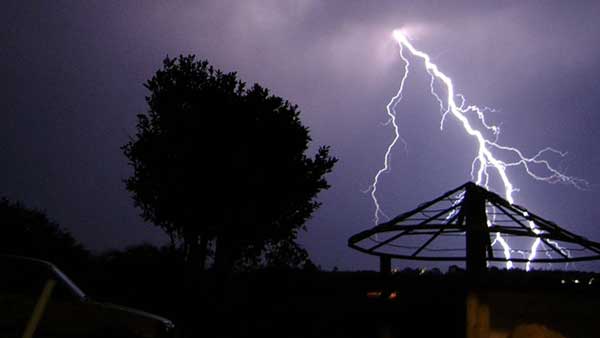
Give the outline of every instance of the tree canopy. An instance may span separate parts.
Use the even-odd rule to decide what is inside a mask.
[[[0,201],[0,227],[2,231],[0,238],[0,253],[26,256],[48,260],[69,272],[78,270],[86,264],[90,254],[70,233],[48,218],[46,214],[39,210],[28,208],[18,202],[13,202],[3,197]]]
[[[308,128],[301,123],[299,108],[257,84],[247,88],[235,73],[224,73],[191,55],[165,59],[163,65],[145,85],[151,94],[146,97],[148,112],[138,115],[137,132],[122,149],[133,168],[133,175],[126,180],[126,185],[145,219],[161,227],[176,241],[182,243],[188,256],[194,256],[195,247],[199,249],[198,259],[203,263],[209,245],[215,239],[225,244],[232,259],[249,264],[277,262],[283,254],[301,261],[307,257],[305,252],[294,243],[299,230],[306,229],[305,222],[320,205],[316,198],[319,192],[330,187],[324,176],[331,171],[336,161],[329,153],[329,146],[320,146],[313,158],[306,155],[311,140]]]

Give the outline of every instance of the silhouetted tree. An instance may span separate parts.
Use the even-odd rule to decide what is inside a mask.
[[[329,187],[324,177],[332,169],[336,159],[330,156],[328,147],[320,147],[313,158],[306,155],[310,140],[308,129],[301,124],[298,107],[279,97],[270,94],[268,90],[255,83],[249,90],[235,73],[224,73],[215,69],[205,61],[197,61],[194,56],[181,56],[175,59],[166,58],[161,69],[144,85],[151,93],[146,99],[149,108],[147,113],[138,115],[137,134],[122,148],[133,169],[133,175],[126,180],[126,185],[145,219],[164,229],[174,241],[182,244],[186,258],[204,267],[210,243],[216,239],[215,265],[230,270],[234,261],[257,264],[281,264],[285,254],[295,266],[308,259],[307,253],[294,242],[300,229],[305,229],[305,222],[320,205],[315,199],[320,191]]]
[[[27,256],[47,260],[58,265],[61,269],[75,274],[90,258],[90,254],[70,233],[48,218],[44,212],[26,207],[18,202],[12,202],[3,197],[0,201],[0,230],[2,234],[0,238],[0,253]]]

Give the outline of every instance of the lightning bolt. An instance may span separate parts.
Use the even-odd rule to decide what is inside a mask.
[[[388,218],[381,208],[377,195],[377,186],[383,174],[390,171],[391,152],[399,140],[403,141],[400,135],[397,120],[396,107],[401,100],[406,80],[408,76],[411,64],[409,59],[405,54],[406,49],[414,58],[422,60],[426,71],[431,76],[430,91],[439,104],[442,115],[439,129],[442,130],[449,114],[462,125],[465,132],[475,140],[478,146],[478,150],[471,166],[471,179],[477,184],[489,190],[489,179],[492,172],[498,175],[503,186],[505,199],[512,204],[514,203],[513,193],[518,190],[513,186],[506,172],[507,168],[514,167],[521,167],[533,179],[550,183],[563,183],[572,185],[579,189],[585,190],[588,186],[588,181],[565,175],[553,167],[550,162],[544,159],[545,154],[552,153],[563,157],[567,154],[548,147],[543,149],[531,157],[525,156],[519,149],[498,143],[499,127],[488,123],[485,119],[485,113],[494,110],[487,107],[481,108],[475,105],[466,105],[466,100],[463,95],[456,93],[452,80],[433,63],[429,55],[415,48],[403,31],[395,29],[393,36],[399,47],[399,54],[404,64],[404,73],[398,90],[386,106],[386,111],[389,118],[387,124],[392,124],[395,137],[385,151],[383,167],[376,173],[369,188],[375,208],[374,215],[374,224],[380,224],[380,217]],[[505,267],[512,268],[511,255],[514,251],[500,233],[497,232],[492,245],[500,244],[507,262]],[[535,259],[539,246],[544,244],[536,237],[530,248],[526,270],[530,269],[531,261]],[[474,128],[465,114],[474,113],[482,126],[482,130]],[[503,161],[496,158],[495,153],[513,154],[514,161]],[[534,222],[530,221],[528,225],[535,234],[539,234],[543,231],[538,229]],[[445,96],[438,94],[435,88],[436,81],[440,83],[445,92]],[[548,242],[562,252],[568,254],[567,250],[562,248],[555,242]],[[532,166],[537,166],[542,168],[543,173],[536,173],[532,170]],[[483,132],[493,135],[493,139],[486,137]],[[526,212],[522,216],[528,216]]]

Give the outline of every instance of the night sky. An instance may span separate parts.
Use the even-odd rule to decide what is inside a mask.
[[[93,250],[104,250],[147,241],[158,244],[167,240],[159,229],[143,222],[122,182],[131,172],[120,148],[135,131],[136,114],[146,111],[144,82],[152,76],[167,55],[194,54],[224,71],[235,71],[248,83],[257,82],[301,107],[303,123],[309,127],[313,141],[312,150],[325,143],[340,160],[328,178],[332,188],[318,196],[323,203],[300,238],[316,263],[326,269],[376,269],[378,260],[353,251],[345,246],[349,236],[373,225],[373,204],[365,191],[382,163],[384,151],[394,134],[386,122],[385,105],[398,88],[404,69],[391,33],[397,27],[414,27],[413,45],[431,55],[442,71],[451,77],[458,92],[464,94],[468,102],[496,109],[486,118],[502,128],[500,143],[520,148],[528,156],[547,146],[568,152],[566,158],[548,157],[558,169],[591,182],[588,192],[566,185],[535,182],[516,168],[507,172],[520,191],[515,194],[516,203],[577,233],[600,242],[600,160],[599,155],[600,91],[600,3],[589,1],[348,1],[223,0],[215,1],[4,1],[0,13],[0,42],[0,96],[2,120],[0,127],[0,194],[41,209]],[[386,214],[397,215],[466,182],[477,145],[460,131],[455,120],[447,120],[445,131],[439,131],[440,109],[428,90],[429,76],[415,60],[402,103],[397,107],[400,132],[409,146],[396,148],[392,156],[393,171],[383,176],[379,197]],[[600,263],[577,263],[576,268],[600,270]]]

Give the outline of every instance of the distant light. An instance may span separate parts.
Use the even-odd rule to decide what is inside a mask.
[[[577,279],[576,279],[572,281],[576,284],[579,284],[581,282]]]
[[[590,280],[588,281],[588,285],[592,285],[593,281],[594,281],[594,277],[590,278]]]
[[[561,281],[561,284],[565,284],[566,282],[563,278]]]
[[[381,296],[382,292],[380,291],[369,291],[371,292],[367,292],[367,298],[379,298]]]

